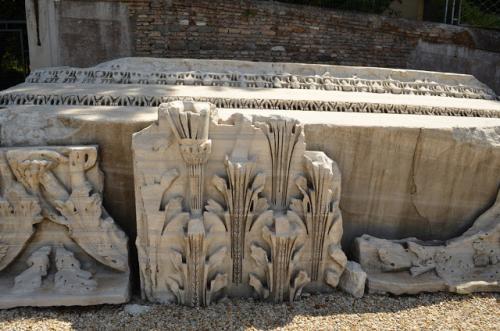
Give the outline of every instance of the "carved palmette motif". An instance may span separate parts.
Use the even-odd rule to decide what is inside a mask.
[[[222,264],[227,254],[225,245],[217,248],[211,237],[211,232],[225,231],[223,226],[217,218],[212,218],[208,216],[205,222],[201,218],[190,219],[187,223],[187,228],[183,236],[183,247],[179,250],[171,247],[168,252],[173,267],[176,272],[168,276],[166,280],[167,286],[174,294],[177,302],[183,304],[191,306],[205,306],[209,304],[214,300],[221,290],[227,286],[228,280],[227,274],[223,272],[217,272],[218,267]]]
[[[167,113],[170,119],[170,124],[179,144],[180,152],[188,170],[189,182],[189,206],[192,213],[200,215],[202,211],[204,201],[203,196],[204,174],[204,166],[207,161],[211,151],[211,141],[208,137],[209,123],[211,109],[202,108],[198,110],[195,106],[189,111],[183,111],[186,109],[176,106],[176,103],[171,103],[172,106],[167,109]]]
[[[262,247],[257,244],[252,244],[251,248],[252,256],[257,266],[264,268],[266,277],[267,286],[263,285],[263,280],[259,279],[255,274],[250,273],[250,284],[262,299],[270,299],[274,302],[279,303],[285,300],[292,301],[299,297],[304,286],[310,281],[309,277],[305,271],[299,269],[299,262],[302,246],[299,242],[299,238],[300,234],[305,232],[303,224],[301,220],[290,215],[280,215],[274,216],[272,211],[267,211],[255,223],[262,223],[262,236],[267,245],[267,249]],[[260,224],[256,224],[256,228],[258,228]]]
[[[255,162],[232,162],[226,158],[225,165],[228,178],[228,182],[215,175],[213,182],[217,189],[223,194],[228,210],[225,217],[230,232],[231,240],[232,276],[233,283],[238,284],[242,282],[243,271],[243,263],[245,248],[245,236],[251,227],[254,215],[258,215],[268,208],[266,199],[259,197],[260,192],[263,190],[265,177],[262,173],[253,176],[255,166]],[[216,203],[212,201],[210,205],[212,206]]]
[[[291,209],[299,215],[304,220],[308,235],[311,254],[311,279],[316,282],[319,278],[321,264],[324,260],[325,243],[329,244],[328,250],[334,252],[332,257],[332,262],[339,263],[338,268],[333,268],[327,271],[330,280],[335,273],[337,280],[330,285],[336,286],[339,278],[347,261],[339,246],[342,233],[342,219],[339,207],[340,197],[340,172],[336,164],[322,152],[317,152],[307,151],[304,156],[305,166],[307,177],[299,176],[296,181],[296,184],[303,196],[301,201],[296,199],[292,200]]]
[[[297,144],[302,133],[302,128],[296,120],[281,117],[271,118],[264,122],[260,126],[267,138],[271,157],[272,181],[271,203],[273,209],[282,211],[287,208],[288,192],[290,169],[292,159],[296,144]]]
[[[127,237],[117,226],[102,205],[102,176],[97,167],[97,148],[93,146],[69,146],[67,147],[44,147],[6,148],[0,149],[0,174],[2,179],[0,187],[0,271],[13,264],[16,257],[23,255],[28,268],[15,277],[15,285],[12,291],[27,293],[39,289],[45,279],[49,283],[43,287],[70,295],[76,293],[91,292],[97,290],[98,284],[91,273],[82,269],[79,259],[83,257],[88,265],[92,259],[101,264],[93,273],[112,272],[123,273],[123,279],[128,279],[128,256]],[[0,307],[9,307],[16,303],[4,303],[0,294]],[[54,277],[47,277],[50,270],[56,270]],[[71,247],[63,248],[62,242],[70,243]],[[16,268],[20,268],[23,264],[21,260]],[[127,300],[127,293],[122,300]],[[41,239],[43,247],[38,244]],[[75,249],[79,256],[73,254]]]
[[[204,306],[224,295],[237,296],[255,296],[275,302],[294,301],[311,282],[315,282],[315,289],[327,290],[328,286],[335,287],[347,261],[341,249],[342,221],[339,207],[340,193],[340,173],[336,164],[323,153],[305,151],[303,127],[297,120],[281,117],[252,116],[252,119],[236,113],[226,120],[218,120],[214,106],[186,100],[160,106],[158,123],[134,135],[134,161],[137,181],[138,243],[143,297],[160,302],[175,302],[191,306]],[[212,179],[205,182],[205,175]]]
[[[389,76],[384,79],[368,79],[359,77],[355,75],[351,77],[343,77],[332,75],[328,72],[321,75],[305,75],[285,73],[266,73],[268,74],[245,72],[215,72],[200,70],[193,71],[171,70],[160,71],[155,67],[154,74],[147,71],[125,71],[115,68],[103,69],[100,65],[99,68],[53,68],[33,70],[26,79],[26,83],[46,83],[121,84],[147,84],[170,85],[194,85],[226,87],[263,88],[312,89],[331,91],[383,93],[400,94],[443,96],[480,99],[494,99],[495,93],[487,88],[461,84],[457,85],[450,85],[433,81],[428,79],[409,81],[399,80]]]

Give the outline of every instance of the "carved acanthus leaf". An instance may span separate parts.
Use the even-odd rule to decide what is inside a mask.
[[[2,270],[12,263],[21,252],[34,233],[34,225],[42,221],[41,208],[38,198],[28,193],[24,187],[15,180],[8,165],[7,165],[2,154],[0,156],[0,175],[2,178],[3,191],[5,192],[5,198],[0,196],[0,270]]]
[[[256,292],[261,299],[267,299],[269,296],[269,291],[262,283],[258,278],[257,276],[250,272],[249,277],[249,284]]]
[[[255,244],[251,246],[252,257],[259,268],[263,268],[267,278],[268,290],[273,301],[276,302],[281,302],[286,298],[293,300],[300,294],[300,290],[308,281],[307,273],[303,274],[297,269],[301,250],[303,246],[299,245],[299,236],[305,235],[305,228],[299,218],[292,212],[288,212],[287,215],[277,214],[273,219],[273,223],[262,226],[262,237],[269,248],[270,254],[264,249]],[[253,279],[253,286],[259,294],[263,294],[261,287],[263,283],[260,279],[260,284]],[[300,275],[300,279],[295,283],[295,277]],[[258,277],[254,274],[254,278]],[[295,288],[292,284],[296,284]]]
[[[292,163],[292,159],[295,151],[295,147],[299,141],[303,133],[301,124],[296,120],[284,117],[277,116],[268,118],[263,122],[257,122],[268,141],[272,162],[272,179],[271,205],[274,210],[284,211],[287,207],[288,201],[288,190],[290,170]]]
[[[57,272],[54,277],[55,287],[58,291],[73,293],[84,293],[94,291],[97,286],[97,282],[92,278],[92,274],[89,272],[81,269],[80,262],[75,257],[73,253],[62,247],[57,247],[56,250],[55,257]]]
[[[41,288],[42,284],[42,278],[46,276],[48,272],[49,268],[50,262],[49,256],[52,250],[50,246],[45,246],[40,248],[31,254],[27,261],[29,268],[22,272],[22,273],[15,277],[14,292],[30,292],[35,290]]]
[[[120,271],[128,271],[128,265],[127,240],[124,233],[119,229],[111,218],[102,218],[102,201],[100,195],[96,193],[86,196],[79,192],[75,194],[73,192],[67,201],[55,201],[55,205],[57,209],[64,217],[69,230],[70,236],[90,255],[98,261]]]
[[[290,296],[289,301],[293,301],[300,297],[300,296],[305,285],[306,285],[311,281],[309,277],[305,271],[299,271],[298,273],[293,279],[290,289]]]

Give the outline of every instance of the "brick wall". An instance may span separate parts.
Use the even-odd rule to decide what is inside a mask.
[[[472,48],[478,47],[473,33],[467,29],[447,25],[417,22],[407,20],[386,18],[379,16],[340,12],[321,8],[286,4],[277,2],[259,1],[197,0],[192,1],[174,0],[128,1],[133,31],[135,35],[135,55],[140,56],[213,58],[272,61],[308,62],[407,68],[409,57],[420,41],[429,43],[448,44]],[[491,45],[500,53],[500,45]]]
[[[281,61],[423,69],[471,73],[500,93],[500,33],[440,24],[429,23],[371,15],[337,11],[316,7],[296,5],[270,1],[242,0],[67,0],[60,2],[59,17],[72,8],[84,8],[93,2],[98,9],[100,4],[112,2],[121,6],[126,5],[129,14],[130,46],[130,55],[140,56],[231,59],[265,61]],[[107,51],[92,57],[88,53],[88,43],[79,45],[77,36],[72,35],[68,40],[75,44],[70,53],[77,59],[66,60],[62,55],[59,65],[87,66],[90,62],[113,58],[111,42],[105,38],[98,39],[96,47]],[[109,20],[93,19],[100,26],[98,35],[122,37],[113,31],[106,34],[107,21],[118,20],[110,10]],[[96,35],[93,23],[84,27],[80,20],[74,19],[75,30],[81,31],[82,40],[87,40],[88,34]],[[77,54],[85,54],[79,62]],[[446,46],[433,48],[433,45]],[[123,56],[122,52],[114,57]]]

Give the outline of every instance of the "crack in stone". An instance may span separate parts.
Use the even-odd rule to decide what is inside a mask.
[[[420,149],[421,142],[423,129],[420,127],[416,141],[414,150],[413,152],[412,161],[409,178],[410,182],[410,200],[416,214],[427,223],[427,233],[430,234],[432,233],[432,224],[430,220],[420,212],[414,200],[418,190],[417,187],[415,177],[415,166],[417,158],[417,153]]]

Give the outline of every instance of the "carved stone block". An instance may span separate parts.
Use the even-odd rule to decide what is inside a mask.
[[[368,275],[368,290],[372,293],[414,294],[421,292],[427,292],[446,291],[460,293],[466,293],[488,291],[500,292],[500,191],[496,201],[488,210],[478,217],[470,228],[460,236],[444,242],[428,241],[422,241],[415,238],[408,238],[400,240],[391,240],[381,239],[366,235],[356,238],[354,250],[361,265]]]
[[[102,205],[103,175],[97,167],[97,146],[51,146],[46,147],[0,148],[0,308],[9,308],[19,306],[89,305],[105,303],[121,303],[129,300],[129,273],[127,237],[117,226]]]
[[[235,114],[225,121],[219,120],[215,106],[209,103],[186,101],[178,101],[160,105],[158,113],[158,122],[133,136],[133,149],[138,230],[137,245],[139,256],[142,296],[148,300],[165,303],[173,302],[193,306],[207,305],[223,296],[254,297],[279,302],[297,299],[303,290],[327,291],[337,285],[347,260],[340,247],[342,232],[342,220],[339,207],[340,193],[340,172],[336,164],[321,152],[306,151],[303,128],[299,121],[277,116],[248,116]]]

